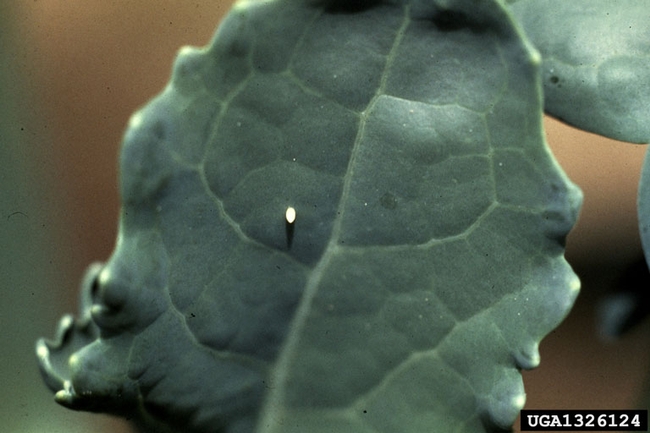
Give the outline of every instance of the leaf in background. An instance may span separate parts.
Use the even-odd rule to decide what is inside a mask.
[[[646,152],[643,165],[639,187],[638,196],[638,205],[639,225],[642,244],[646,260],[646,261],[650,267],[650,149]]]
[[[528,35],[543,57],[543,80],[545,96],[545,110],[550,114],[576,127],[615,139],[637,143],[648,143],[650,138],[650,3],[645,0],[519,0],[510,2],[513,13],[517,16]]]
[[[650,284],[650,275],[646,261],[644,257],[640,257],[632,265],[628,266],[614,282],[613,286],[600,301],[598,310],[600,334],[602,338],[609,339],[618,338],[646,319],[650,311],[650,294],[647,289]]]
[[[557,167],[544,142],[539,62],[497,1],[277,1],[239,2],[221,26],[208,49],[182,49],[167,89],[131,119],[121,155],[123,209],[117,248],[106,266],[92,269],[85,281],[81,321],[64,320],[57,341],[39,343],[42,367],[60,402],[74,408],[107,410],[140,419],[165,423],[185,432],[355,432],[490,431],[509,428],[525,400],[520,370],[539,364],[538,342],[566,316],[580,283],[564,259],[564,239],[575,220],[582,195]],[[289,226],[284,213],[290,206],[296,210],[296,221]]]

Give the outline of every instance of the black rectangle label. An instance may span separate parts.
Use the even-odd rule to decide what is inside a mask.
[[[521,410],[520,425],[520,431],[648,431],[648,410]]]

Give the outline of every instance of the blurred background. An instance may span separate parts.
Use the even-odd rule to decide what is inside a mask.
[[[40,379],[34,352],[34,341],[41,336],[52,338],[60,315],[76,312],[78,284],[86,265],[109,257],[115,242],[118,215],[117,158],[121,136],[130,114],[166,86],[176,51],[183,45],[205,45],[232,0],[179,2],[168,0],[113,1],[87,0],[81,3],[59,0],[0,3],[0,214],[1,336],[0,411],[2,430],[14,433],[129,433],[125,423],[108,417],[76,413],[59,407]],[[524,373],[528,409],[598,408],[619,409],[635,407],[650,366],[650,324],[646,320],[617,341],[604,341],[599,335],[596,318],[599,301],[608,289],[622,285],[618,279],[642,256],[636,218],[636,189],[645,148],[582,133],[547,118],[547,133],[551,147],[570,178],[584,190],[585,200],[579,224],[569,238],[567,256],[583,281],[583,289],[571,316],[541,344],[542,363],[538,369]]]

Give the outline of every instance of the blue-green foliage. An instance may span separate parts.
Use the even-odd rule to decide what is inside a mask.
[[[576,297],[580,283],[563,257],[565,236],[575,222],[582,194],[563,174],[546,147],[541,122],[545,101],[551,112],[579,126],[602,125],[594,100],[603,89],[601,106],[611,107],[621,71],[634,71],[642,61],[632,54],[599,75],[597,87],[585,82],[586,69],[567,66],[578,48],[544,37],[568,38],[564,33],[549,32],[530,16],[581,22],[579,7],[554,15],[563,2],[475,0],[397,0],[391,1],[277,0],[239,2],[221,25],[212,43],[204,49],[186,48],[180,51],[169,87],[130,120],[121,155],[121,191],[123,206],[117,248],[106,264],[91,267],[83,283],[80,316],[63,318],[55,341],[39,341],[38,352],[46,379],[58,402],[71,408],[120,414],[156,431],[256,433],[361,433],[480,432],[508,429],[526,400],[520,371],[539,365],[538,342],[564,318]],[[627,128],[617,117],[615,134],[645,134],[638,118]],[[605,116],[626,116],[627,98]],[[289,206],[297,211],[295,223],[284,220]]]

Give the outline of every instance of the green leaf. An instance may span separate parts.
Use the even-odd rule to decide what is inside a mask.
[[[638,214],[641,239],[646,261],[650,265],[650,148],[646,152],[641,175],[638,194]]]
[[[566,316],[580,284],[563,257],[565,235],[574,223],[582,195],[557,167],[544,142],[539,62],[498,1],[273,1],[239,2],[222,24],[209,48],[181,50],[168,88],[131,119],[121,154],[122,215],[117,246],[106,266],[91,268],[84,284],[81,319],[62,321],[57,341],[38,343],[42,369],[59,402],[75,409],[103,410],[187,432],[328,433],[453,431],[482,432],[509,428],[525,401],[520,370],[539,365],[538,342]],[[297,212],[293,224],[284,219],[289,206]]]
[[[650,9],[647,0],[622,0],[618,1],[602,0],[511,0],[513,12],[543,57],[543,78],[545,97],[545,108],[548,113],[576,127],[616,139],[637,143],[648,143],[650,139]]]

